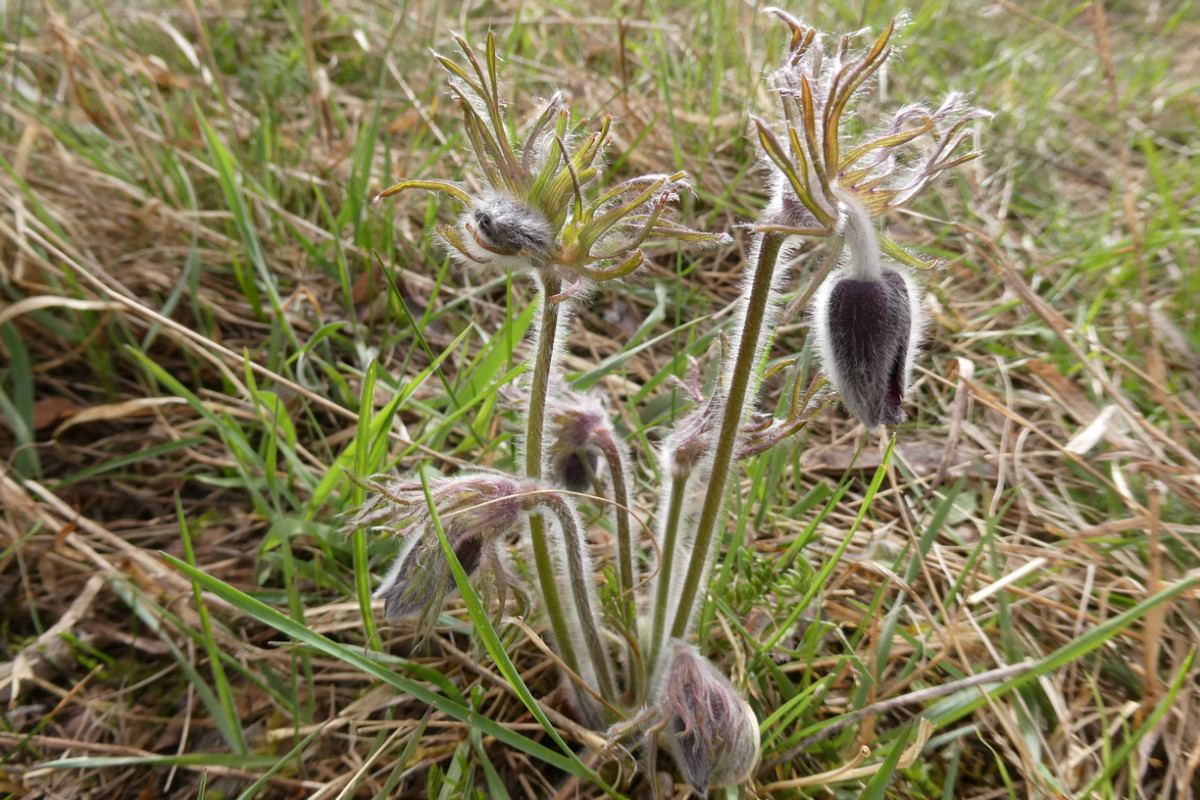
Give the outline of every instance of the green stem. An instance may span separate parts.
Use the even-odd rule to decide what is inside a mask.
[[[657,660],[663,644],[663,632],[665,628],[670,596],[670,588],[676,548],[677,532],[679,527],[688,476],[672,477],[669,489],[670,495],[659,567],[653,611],[652,635],[650,641],[650,651],[648,655],[648,665],[652,671],[656,668]]]
[[[527,477],[540,482],[542,476],[545,409],[556,346],[556,335],[559,321],[560,305],[550,299],[561,290],[560,281],[555,277],[547,277],[542,284],[542,311],[537,336],[535,361],[526,424],[525,447],[525,470]],[[579,675],[579,660],[574,648],[557,583],[544,521],[541,515],[534,511],[528,518],[537,581],[561,656],[569,669]]]
[[[613,499],[615,504],[617,543],[618,552],[617,565],[620,591],[626,602],[631,605],[633,599],[632,594],[636,579],[633,563],[633,546],[630,519],[631,510],[625,463],[618,449],[620,445],[609,435],[607,430],[598,433],[596,441],[605,456],[613,484]]]
[[[528,477],[535,480],[542,479],[545,410],[550,380],[557,344],[556,338],[561,306],[551,298],[561,291],[561,281],[556,277],[547,277],[542,282],[541,302],[542,308],[537,336],[534,369],[531,386],[527,419],[525,447],[525,470]]]
[[[637,577],[633,561],[633,538],[631,528],[631,502],[626,464],[620,449],[621,445],[612,437],[607,429],[602,429],[597,436],[597,443],[604,453],[612,481],[617,541],[617,567],[620,596],[618,601],[622,622],[626,629],[626,668],[628,672],[629,692],[636,702],[640,702],[645,668],[636,652],[636,627],[637,621],[634,591]]]
[[[671,639],[686,636],[695,603],[700,595],[700,582],[714,551],[729,477],[745,412],[746,398],[759,354],[758,350],[770,297],[776,263],[786,236],[777,232],[763,235],[745,312],[727,398],[723,409],[709,487],[705,496],[688,570],[681,590],[671,630]]]
[[[549,543],[545,530],[545,522],[538,512],[530,512],[528,519],[538,585],[542,595],[546,612],[549,617],[561,657],[568,668],[576,674],[580,674],[579,661],[573,645],[555,578]]]
[[[573,507],[562,497],[556,494],[543,494],[538,497],[538,502],[548,508],[558,519],[566,546],[568,578],[580,625],[583,640],[595,670],[601,696],[610,702],[615,696],[610,660],[601,635],[589,588],[593,577],[585,568],[586,557],[583,551],[584,535]]]

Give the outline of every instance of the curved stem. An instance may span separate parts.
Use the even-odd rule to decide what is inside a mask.
[[[838,187],[835,191],[843,217],[843,235],[849,250],[848,272],[855,281],[879,281],[882,271],[879,242],[869,211],[849,192]]]
[[[616,517],[617,553],[617,567],[620,591],[626,602],[632,605],[632,593],[636,580],[633,563],[633,546],[630,519],[631,511],[628,480],[625,461],[621,456],[619,445],[605,428],[598,433],[596,440],[605,457],[612,478],[614,507]]]
[[[713,462],[710,483],[704,501],[687,573],[681,588],[670,635],[672,639],[686,636],[698,596],[702,599],[700,583],[714,550],[731,467],[737,444],[753,370],[759,355],[758,351],[774,278],[775,267],[786,236],[769,232],[763,236],[746,306],[735,362],[721,419]]]
[[[541,493],[536,501],[550,510],[557,517],[562,531],[566,552],[568,578],[583,640],[595,670],[601,696],[608,702],[615,698],[610,661],[599,628],[590,590],[593,577],[586,567],[587,558],[584,549],[584,535],[573,506],[557,494]]]
[[[641,703],[646,665],[642,662],[637,641],[637,614],[634,594],[637,578],[633,557],[634,546],[631,522],[631,505],[629,468],[621,444],[612,435],[610,429],[603,427],[597,432],[596,442],[603,453],[611,475],[617,542],[617,571],[619,591],[617,606],[625,641],[626,690],[635,703]]]

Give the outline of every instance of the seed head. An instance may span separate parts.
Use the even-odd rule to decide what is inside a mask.
[[[497,193],[488,193],[481,197],[459,220],[460,243],[465,246],[466,254],[450,249],[462,262],[464,254],[470,259],[463,263],[507,265],[519,267],[531,263],[549,263],[555,248],[555,232],[540,210],[528,206],[508,196]]]

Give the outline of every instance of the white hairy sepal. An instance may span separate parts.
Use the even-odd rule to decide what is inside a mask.
[[[879,424],[897,424],[903,421],[903,413],[879,397],[871,385],[891,378],[893,389],[902,399],[911,388],[913,367],[922,341],[925,322],[921,287],[907,270],[891,262],[881,262],[878,281],[858,283],[881,284],[890,283],[892,288],[903,286],[908,317],[907,325],[890,328],[888,336],[880,336],[864,358],[848,358],[844,349],[839,349],[837,327],[843,320],[835,319],[834,292],[844,292],[849,285],[843,281],[855,281],[849,266],[843,266],[829,276],[816,293],[813,303],[813,343],[823,370],[851,413],[869,427]],[[891,359],[896,367],[885,375],[868,373],[882,371],[881,365]]]
[[[760,737],[757,719],[750,705],[741,697],[727,677],[692,645],[676,639],[669,648],[669,658],[656,678],[650,694],[651,703],[656,711],[653,729],[661,746],[669,752],[686,780],[701,797],[706,797],[708,789],[736,785],[749,779],[758,765],[760,754]]]

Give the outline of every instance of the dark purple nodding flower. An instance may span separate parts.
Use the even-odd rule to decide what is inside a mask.
[[[816,343],[822,366],[850,413],[869,427],[899,424],[907,418],[901,406],[911,381],[911,372],[923,322],[917,284],[904,270],[884,263],[870,217],[861,204],[845,193],[841,198],[841,224],[850,254],[847,264],[829,276],[819,289],[813,301]]]
[[[909,285],[900,273],[887,269],[876,281],[860,281],[839,273],[830,278],[831,285],[817,311],[818,327],[824,366],[848,410],[868,427],[901,424],[906,418],[902,404],[908,385],[912,357],[910,351],[914,320]]]

